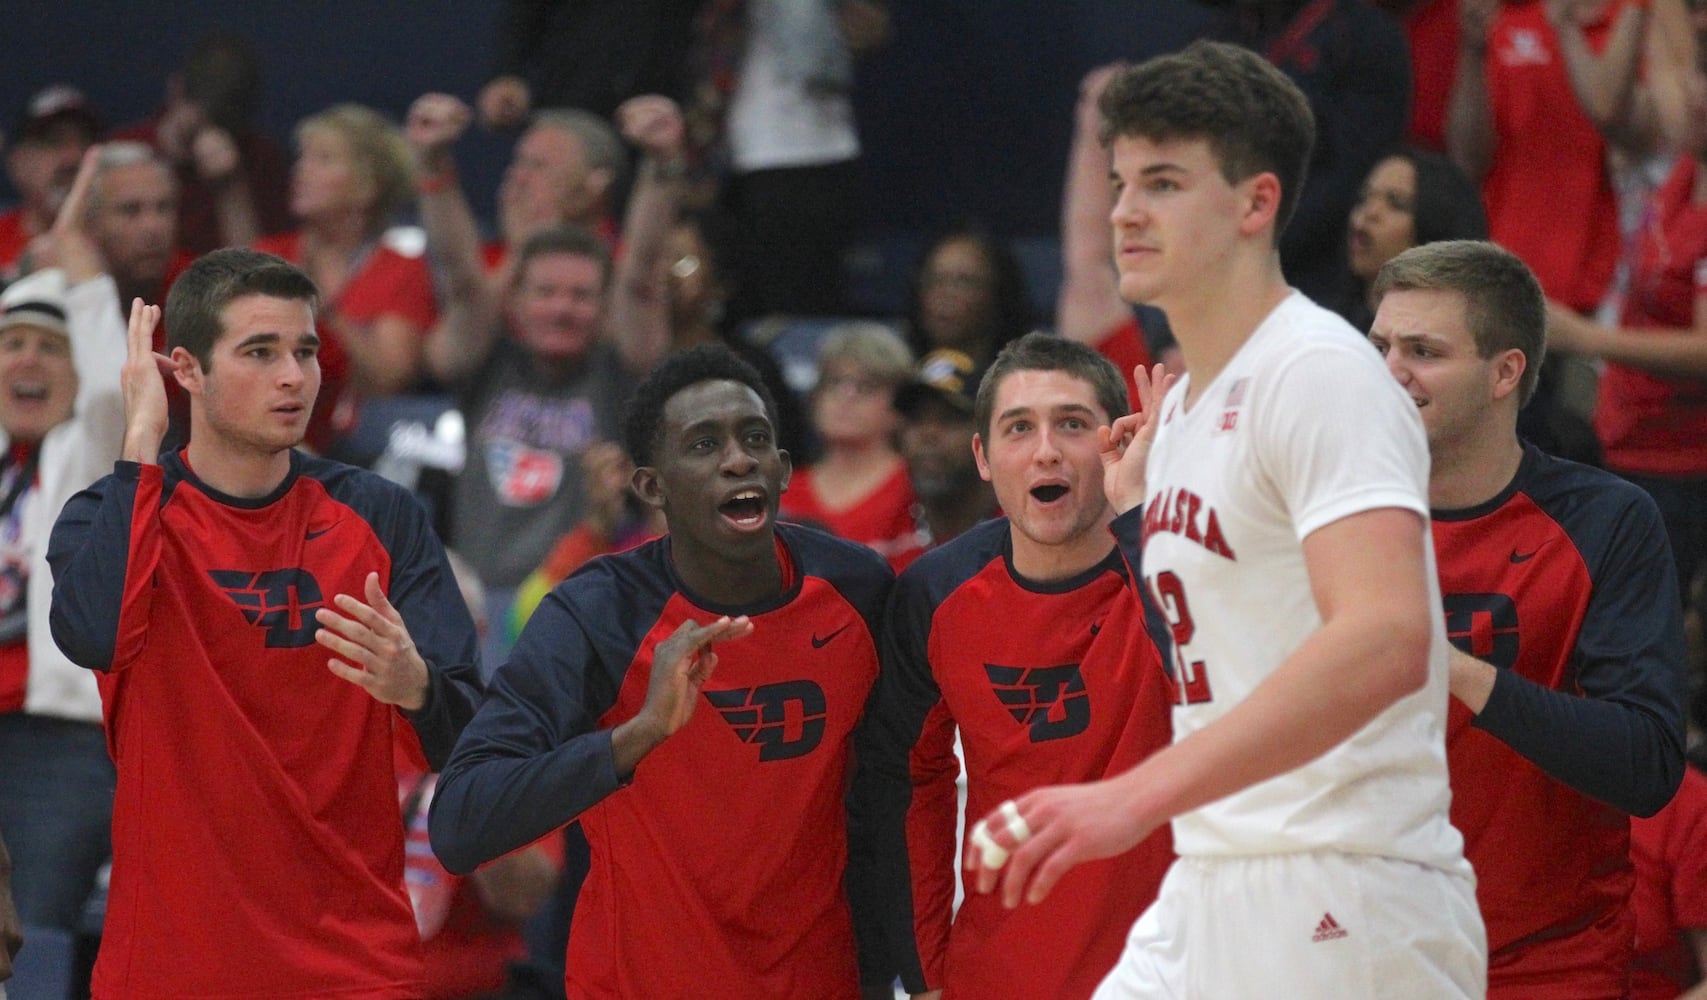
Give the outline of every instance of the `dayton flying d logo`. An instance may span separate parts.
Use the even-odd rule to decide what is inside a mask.
[[[996,697],[1018,723],[1030,726],[1030,742],[1037,743],[1074,736],[1085,731],[1090,721],[1090,704],[1078,664],[1027,668],[985,664],[985,669]]]
[[[796,680],[749,688],[702,692],[742,742],[760,745],[760,762],[790,759],[806,755],[818,746],[824,736],[827,714],[827,702],[822,688],[810,680]]]
[[[327,605],[315,578],[299,567],[254,573],[238,570],[210,570],[210,577],[241,611],[249,624],[266,629],[265,646],[273,648],[292,648],[313,645],[318,626],[314,619],[314,610]]]

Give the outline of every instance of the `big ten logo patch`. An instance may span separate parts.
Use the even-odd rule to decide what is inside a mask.
[[[742,742],[760,746],[759,761],[764,762],[798,758],[811,752],[821,743],[827,722],[827,703],[822,687],[810,680],[794,680],[755,687],[702,692]]]
[[[1443,605],[1448,639],[1459,649],[1469,655],[1503,669],[1514,667],[1520,651],[1519,623],[1516,605],[1508,595],[1495,593],[1444,594]]]
[[[1030,742],[1039,743],[1074,736],[1087,730],[1091,714],[1088,694],[1078,664],[1026,668],[985,663],[985,669],[996,698],[1016,721],[1029,727]]]
[[[238,607],[249,624],[266,630],[265,645],[271,648],[291,648],[313,645],[318,628],[313,611],[326,605],[321,589],[313,576],[300,567],[254,573],[240,570],[211,570],[209,575],[215,583]]]
[[[1227,392],[1221,412],[1213,428],[1214,434],[1224,434],[1236,431],[1250,380],[1250,377],[1242,377],[1233,382]]]

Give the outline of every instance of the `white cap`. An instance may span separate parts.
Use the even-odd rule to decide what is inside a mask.
[[[25,325],[37,327],[69,336],[65,304],[66,284],[64,273],[60,268],[49,268],[34,273],[8,286],[0,296],[0,331]]]

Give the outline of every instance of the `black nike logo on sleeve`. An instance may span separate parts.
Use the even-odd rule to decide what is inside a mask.
[[[305,540],[313,540],[331,531],[336,524],[317,530],[307,530],[305,534]]]
[[[811,642],[813,649],[821,649],[847,629],[850,625],[845,625],[821,637],[815,634],[812,637]]]
[[[1536,555],[1538,550],[1532,551],[1525,554],[1521,554],[1514,549],[1510,555],[1509,559],[1512,564],[1519,564],[1528,561]]]

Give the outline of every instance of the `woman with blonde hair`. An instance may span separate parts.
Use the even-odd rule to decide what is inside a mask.
[[[815,524],[843,538],[870,546],[887,557],[902,550],[915,533],[912,510],[916,502],[904,462],[894,443],[901,419],[893,405],[896,390],[912,377],[912,354],[900,336],[882,324],[860,321],[840,325],[827,334],[818,354],[819,377],[810,399],[811,420],[824,449],[821,459],[809,467],[796,470],[780,505],[783,517]]]
[[[359,400],[406,391],[417,383],[422,369],[422,341],[437,319],[432,281],[419,241],[408,240],[407,231],[387,232],[393,217],[413,199],[415,179],[411,153],[397,127],[378,112],[358,104],[341,104],[304,119],[296,128],[297,157],[292,170],[290,205],[302,228],[257,241],[256,248],[297,263],[313,278],[322,295],[316,318],[321,341],[322,384],[307,442],[323,452],[352,428]]]

